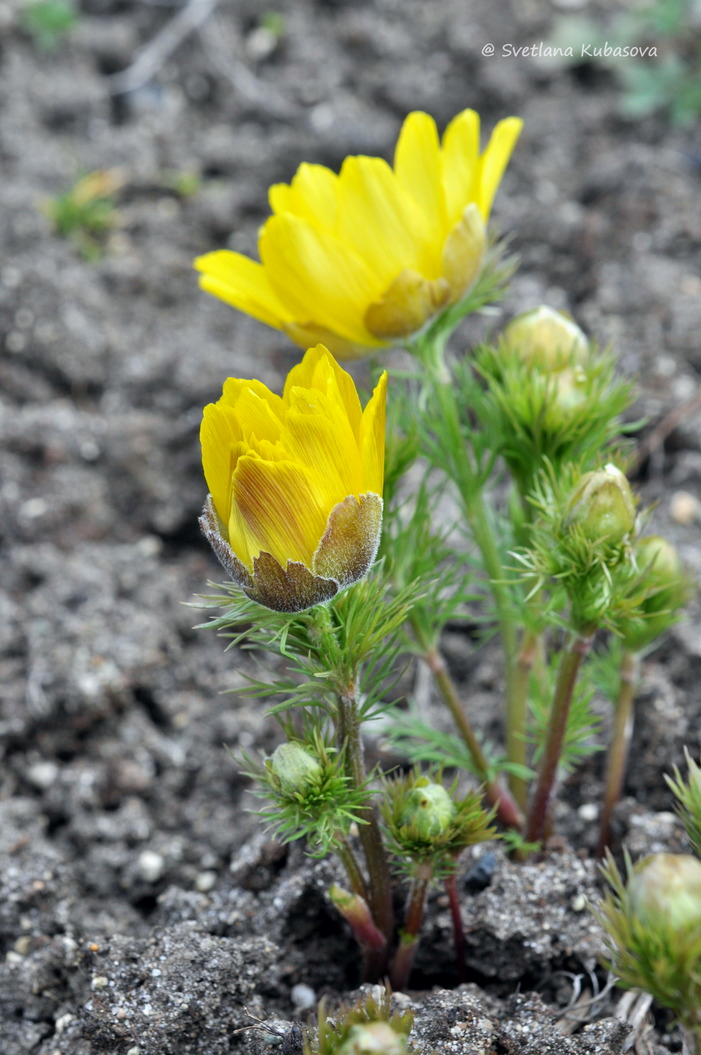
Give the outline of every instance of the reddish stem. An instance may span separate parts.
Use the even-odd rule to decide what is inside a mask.
[[[610,824],[613,810],[620,797],[627,763],[634,719],[633,704],[639,666],[637,654],[625,649],[621,658],[620,685],[615,707],[613,731],[607,761],[604,794],[600,824],[600,831],[596,854],[597,858],[602,858],[610,842]]]
[[[459,982],[463,984],[466,980],[465,953],[465,940],[457,886],[456,872],[452,871],[444,880],[444,885],[449,901],[453,926],[456,961]]]
[[[567,726],[567,721],[578,674],[582,663],[592,644],[593,628],[588,628],[587,632],[576,635],[562,656],[550,717],[548,734],[540,766],[538,780],[531,807],[526,834],[526,841],[530,843],[542,842],[548,822],[558,765],[561,757]]]

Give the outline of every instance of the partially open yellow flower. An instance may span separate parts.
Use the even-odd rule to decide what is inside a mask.
[[[364,576],[374,560],[380,540],[384,467],[386,373],[382,377],[363,412],[353,381],[321,344],[308,350],[301,363],[290,371],[281,398],[257,380],[227,379],[220,401],[205,408],[201,431],[203,468],[210,493],[199,523],[226,571],[251,599],[281,613],[299,611],[330,599],[340,590]]]
[[[272,327],[283,330],[303,348],[322,339],[339,358],[352,358],[396,342],[418,331],[438,311],[462,298],[480,271],[485,247],[485,227],[497,189],[523,123],[513,116],[498,123],[483,154],[479,154],[480,123],[478,113],[465,109],[448,125],[441,144],[433,117],[418,111],[406,117],[395,151],[394,169],[379,157],[347,157],[338,175],[320,165],[302,164],[290,184],[272,185],[269,196],[272,213],[258,236],[261,264],[231,250],[214,251],[195,260],[202,288]]]

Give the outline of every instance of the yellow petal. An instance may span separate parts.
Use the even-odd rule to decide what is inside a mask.
[[[306,221],[287,212],[270,218],[265,224],[259,244],[262,259],[272,287],[292,319],[304,323],[311,321],[352,340],[367,344],[370,337],[362,323],[365,306],[372,300],[376,290],[376,283],[366,263],[346,245]]]
[[[477,205],[473,202],[465,208],[462,218],[449,233],[443,249],[443,273],[451,288],[451,302],[457,302],[472,284],[481,269],[486,247],[486,229]]]
[[[285,322],[292,321],[292,317],[274,292],[263,267],[257,262],[241,254],[226,250],[218,250],[199,257],[194,261],[195,268],[201,272],[200,287],[218,298],[274,328],[281,329]]]
[[[448,229],[442,181],[442,166],[437,129],[433,118],[422,112],[415,112],[408,115],[402,127],[395,151],[394,167],[398,180],[420,207],[435,238],[440,241]]]
[[[268,194],[272,213],[290,212],[302,218],[313,222],[333,232],[336,226],[337,214],[337,175],[325,166],[303,163],[298,169],[290,185],[278,184],[271,186]]]
[[[341,414],[337,403],[323,395],[318,389],[311,390],[294,387],[290,395],[290,406],[282,442],[290,458],[310,469],[318,483],[318,502],[327,512],[350,494],[360,493],[361,487],[360,459],[357,438],[353,433],[344,410]]]
[[[523,125],[523,121],[515,117],[510,117],[499,122],[493,131],[480,163],[480,178],[479,193],[475,196],[484,220],[488,220],[493,200]]]
[[[339,212],[338,235],[344,244],[352,248],[371,270],[375,280],[375,286],[365,303],[376,300],[401,270],[411,268],[421,271],[427,264],[424,247],[430,240],[427,234],[427,221],[420,209],[403,188],[389,165],[382,158],[350,157],[344,161],[339,178]]]
[[[466,205],[475,198],[479,164],[480,122],[479,114],[472,110],[465,110],[454,118],[449,124],[443,136],[442,151],[443,181],[447,214],[447,223],[451,227],[458,222]]]
[[[289,394],[294,387],[309,388],[318,388],[331,398],[335,398],[344,407],[354,435],[357,439],[359,433],[362,410],[353,378],[337,364],[333,357],[323,345],[320,344],[313,348],[309,348],[302,361],[290,371],[286,380],[283,399],[289,399]]]
[[[384,475],[385,433],[386,427],[385,418],[387,375],[384,371],[364,411],[361,428],[360,450],[361,454],[361,485],[362,493],[373,492],[381,497],[383,493]]]
[[[268,440],[273,444],[279,439],[285,412],[283,400],[271,391],[260,381],[229,378],[225,383],[219,405],[232,407],[235,411],[236,416],[242,436],[249,441],[252,434],[259,440]]]
[[[209,404],[204,410],[200,433],[204,474],[217,514],[225,525],[228,521],[233,473],[237,459],[242,452],[243,437],[235,413],[231,408],[217,404]]]
[[[313,555],[325,530],[329,510],[322,507],[319,501],[319,482],[312,471],[301,465],[280,461],[273,463],[249,456],[239,458],[234,476],[232,502],[229,520],[229,540],[234,553],[251,569],[253,559],[262,551],[269,552],[284,569],[289,560],[302,562],[310,568]]]

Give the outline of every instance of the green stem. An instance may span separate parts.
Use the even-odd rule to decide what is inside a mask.
[[[391,939],[394,926],[390,872],[376,810],[369,805],[363,812],[362,820],[366,822],[359,825],[359,836],[368,869],[369,881],[369,902],[373,918],[389,943]],[[339,740],[345,753],[346,769],[354,787],[361,789],[367,782],[362,741],[360,733],[360,721],[354,685],[348,687],[348,691],[337,694],[337,728]]]
[[[329,610],[322,604],[312,610],[311,628],[323,642],[323,650],[332,662],[336,702],[335,722],[338,745],[344,756],[346,773],[354,788],[359,789],[366,787],[367,780],[360,726],[360,716],[357,701],[357,675],[345,669]],[[368,872],[367,898],[374,921],[389,944],[392,938],[394,926],[390,870],[375,806],[368,805],[362,812],[362,823],[357,826]],[[386,953],[378,952],[371,962],[366,961],[366,980],[374,981],[381,977],[386,967]]]
[[[610,842],[610,823],[613,810],[620,797],[626,768],[633,725],[633,707],[635,690],[639,671],[639,657],[629,649],[624,649],[621,659],[619,691],[615,706],[613,731],[608,753],[600,827],[596,856],[602,858]]]
[[[429,861],[418,865],[416,873],[412,881],[400,943],[391,966],[390,977],[392,988],[401,991],[406,987],[418,946],[427,890],[432,876],[432,865]]]
[[[512,688],[511,709],[511,720],[509,726],[511,744],[509,752],[509,760],[523,766],[527,765],[527,725],[529,686],[531,673],[539,646],[540,635],[526,628],[522,635],[520,647],[516,661]],[[512,774],[510,778],[510,789],[520,809],[525,810],[527,802],[528,783],[524,777]]]
[[[549,722],[548,734],[541,761],[537,783],[528,820],[526,839],[529,843],[542,842],[548,821],[558,765],[561,757],[567,726],[567,720],[580,667],[591,646],[594,628],[590,627],[581,633],[576,633],[562,656]]]
[[[483,783],[485,797],[490,804],[497,807],[497,818],[505,827],[520,830],[523,824],[523,818],[511,795],[499,782],[490,776],[488,761],[463,708],[454,683],[447,668],[444,658],[436,647],[427,649],[423,657],[434,677],[435,681],[452,716],[457,728],[469,751],[479,778]]]
[[[457,488],[466,519],[470,526],[473,538],[480,552],[493,597],[505,661],[506,691],[506,722],[507,756],[510,762],[520,763],[525,749],[525,741],[521,736],[518,709],[514,707],[515,680],[515,667],[518,644],[509,587],[504,578],[504,570],[497,542],[497,529],[492,512],[484,499],[481,483],[463,434],[454,386],[446,368],[444,358],[445,336],[432,343],[425,341],[420,345],[420,354],[432,378],[447,442],[445,450],[445,468]],[[510,776],[511,787],[518,786],[518,780]]]
[[[341,836],[336,846],[336,851],[346,871],[352,891],[367,901],[368,896],[366,883],[358,862],[352,848],[344,836]]]

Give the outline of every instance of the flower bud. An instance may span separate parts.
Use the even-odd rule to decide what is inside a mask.
[[[272,779],[277,789],[287,796],[292,797],[298,794],[303,794],[318,781],[322,774],[322,766],[306,749],[296,742],[287,742],[279,745],[274,751],[268,764]]]
[[[565,527],[578,526],[586,538],[592,542],[605,541],[613,545],[621,542],[633,529],[635,522],[635,504],[630,486],[624,474],[615,465],[607,464],[604,468],[586,473],[582,476],[569,499],[565,513]]]
[[[345,1041],[336,1051],[336,1055],[406,1055],[407,1049],[406,1038],[396,1032],[388,1022],[379,1021],[365,1024],[356,1024],[352,1026]]]
[[[631,620],[630,625],[624,629],[625,646],[633,651],[641,651],[676,621],[678,611],[689,598],[691,590],[689,582],[686,578],[676,549],[664,538],[657,536],[649,536],[638,540],[635,549],[636,560],[648,593],[640,605],[641,617]]]
[[[649,536],[639,540],[636,546],[636,556],[638,565],[646,574],[646,579],[650,587],[650,595],[643,605],[644,610],[651,613],[676,608],[684,603],[688,595],[688,587],[679,556],[674,546],[661,536]]]
[[[646,928],[668,931],[671,939],[676,934],[687,933],[694,930],[701,930],[701,862],[692,856],[662,853],[649,856],[637,864],[628,882],[628,891],[632,913]]]
[[[448,828],[455,817],[456,807],[448,791],[440,784],[432,782],[425,778],[419,778],[416,783],[407,793],[404,805],[399,818],[401,824],[414,828],[421,838],[429,839],[443,834]]]
[[[585,334],[567,315],[546,306],[541,306],[516,316],[503,330],[503,342],[507,349],[517,351],[524,363],[543,370],[558,370],[569,364],[583,362],[588,355],[589,345]]]

